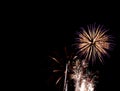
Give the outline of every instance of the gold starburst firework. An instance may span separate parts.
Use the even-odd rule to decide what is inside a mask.
[[[94,25],[96,24],[88,26],[87,25],[87,29],[86,31],[83,27],[82,30],[83,31],[78,33],[79,38],[78,36],[77,41],[76,45],[77,43],[77,48],[79,49],[78,53],[82,56],[84,56],[86,60],[92,60],[92,62],[96,60],[97,56],[99,58],[102,63],[103,61],[103,55],[108,55],[107,50],[109,50],[111,48],[111,44],[112,44],[110,39],[112,38],[111,36],[106,34],[108,30],[104,29],[103,26],[98,25],[97,27]]]

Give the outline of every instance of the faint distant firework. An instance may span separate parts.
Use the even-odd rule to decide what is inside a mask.
[[[80,56],[84,57],[85,59],[89,61],[90,60],[92,60],[93,63],[96,59],[97,57],[102,63],[103,61],[103,56],[106,55],[108,56],[108,50],[111,50],[113,42],[112,44],[112,38],[113,38],[112,36],[107,34],[108,30],[104,29],[103,26],[100,25],[96,26],[96,24],[91,25],[87,26],[87,29],[83,28],[82,27],[80,32],[77,32],[78,37],[76,39],[75,47],[76,45],[78,50],[77,52],[79,55]]]
[[[52,72],[58,74],[56,73],[60,74],[57,79],[56,81],[56,85],[59,84],[59,85],[57,85],[63,89],[57,89],[60,91],[71,91],[71,89],[69,89],[69,85],[70,85],[74,86],[74,91],[94,91],[95,89],[98,76],[97,72],[93,72],[89,70],[89,63],[91,60],[93,64],[97,59],[101,60],[99,61],[103,63],[103,57],[107,55],[108,56],[109,56],[108,51],[112,49],[114,44],[113,42],[113,38],[112,36],[108,34],[108,30],[107,30],[100,25],[96,26],[96,24],[92,24],[94,25],[88,25],[86,29],[82,27],[80,32],[77,32],[78,37],[74,39],[76,39],[75,45],[78,50],[77,53],[71,53],[70,51],[66,50],[66,46],[64,49],[64,52],[61,53],[65,56],[60,57],[50,56],[49,57],[51,62],[52,60],[54,65],[50,66],[52,68]],[[73,79],[74,85],[73,84],[73,83],[69,83]],[[60,85],[61,84],[63,84],[62,87]]]
[[[67,54],[67,59],[65,58],[61,60],[64,61],[65,61],[64,64],[59,63],[62,61],[59,59],[54,57],[48,56],[57,64],[59,64],[59,68],[58,66],[52,70],[54,71],[52,72],[58,73],[62,73],[62,75],[58,77],[58,79],[56,81],[56,86],[59,82],[59,84],[63,84],[63,90],[60,91],[69,91],[69,88],[68,88],[70,84],[67,83],[71,80],[69,79],[73,79],[74,83],[74,91],[94,91],[95,87],[95,80],[96,82],[95,78],[97,77],[96,74],[94,74],[88,70],[88,65],[87,61],[83,60],[81,60],[78,58],[79,57],[74,55],[68,56]],[[65,81],[60,81],[63,80]],[[61,83],[62,82],[64,83]]]
[[[50,56],[48,57],[52,60],[50,61],[53,61],[55,65],[54,64],[54,68],[53,66],[52,69],[53,67],[52,72],[58,74],[62,74],[57,78],[56,83],[56,85],[59,84],[58,87],[60,91],[62,89],[60,88],[59,88],[61,84],[63,87],[62,86],[63,90],[61,91],[68,91],[68,82],[70,74],[70,72],[69,72],[71,67],[70,63],[74,60],[75,60],[77,56],[76,56],[72,53],[69,52],[68,54],[68,50],[67,52],[66,48],[65,46],[63,54],[65,54],[63,58],[63,56],[60,58],[52,56]],[[58,66],[55,66],[56,65]],[[61,83],[62,82],[64,83]]]

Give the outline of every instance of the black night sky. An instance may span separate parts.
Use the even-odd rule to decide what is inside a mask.
[[[40,14],[35,12],[36,15],[35,20],[33,18],[34,24],[33,29],[35,29],[34,33],[31,32],[32,35],[30,35],[32,40],[31,45],[32,49],[32,53],[35,61],[31,61],[33,76],[34,77],[30,83],[34,84],[34,88],[38,89],[41,91],[58,91],[54,84],[54,75],[50,73],[48,68],[49,68],[48,56],[54,51],[58,53],[60,52],[62,55],[62,51],[65,46],[67,46],[69,51],[73,51],[75,49],[71,46],[74,42],[74,33],[81,27],[86,27],[86,25],[95,23],[98,24],[106,26],[104,27],[108,29],[109,29],[109,33],[115,37],[114,41],[116,45],[115,46],[113,50],[109,52],[110,56],[110,58],[105,58],[103,66],[102,64],[95,64],[94,67],[99,69],[100,74],[99,83],[97,84],[96,91],[114,91],[119,90],[119,85],[120,77],[119,72],[120,74],[119,68],[120,70],[120,61],[119,63],[120,57],[120,52],[119,54],[120,48],[120,24],[119,26],[120,17],[113,11],[115,10],[112,11],[109,9],[104,10],[104,13],[102,9],[88,9],[82,10],[78,8],[76,9],[64,9],[58,8],[56,10],[54,6],[53,8],[49,8]],[[51,75],[53,76],[51,79]],[[40,90],[43,89],[45,90]],[[71,91],[73,90],[68,90]]]

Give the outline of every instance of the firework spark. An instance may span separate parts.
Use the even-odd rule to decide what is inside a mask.
[[[71,76],[72,79],[74,79],[75,85],[75,91],[94,91],[95,87],[95,79],[96,75],[94,75],[90,72],[87,71],[87,67],[83,65],[84,63],[85,65],[85,61],[82,61],[77,60],[76,59],[75,64],[73,67],[73,74]],[[80,62],[82,62],[82,63],[81,65]]]
[[[64,78],[64,82],[63,91],[68,91],[68,84],[67,82],[71,80],[67,77],[69,76],[72,78],[70,79],[73,79],[75,83],[75,91],[94,91],[95,85],[95,79],[94,79],[96,75],[95,75],[91,72],[88,71],[88,63],[84,60],[77,59],[79,58],[76,56],[71,60],[73,61],[69,61],[67,62],[64,70],[58,70],[56,69],[52,71],[55,72],[64,72],[63,76],[60,76],[56,82],[57,85],[63,77]],[[57,63],[59,63],[59,61],[55,58],[50,57]]]
[[[87,26],[87,30],[86,31],[83,27],[82,30],[82,32],[77,33],[79,37],[77,39],[76,37],[77,43],[74,45],[77,45],[78,50],[79,48],[78,54],[79,52],[80,56],[84,56],[85,58],[85,60],[90,60],[95,61],[97,57],[98,58],[99,58],[102,63],[103,61],[103,57],[101,56],[106,55],[108,56],[107,50],[110,50],[111,48],[111,43],[112,45],[111,40],[112,37],[111,36],[106,34],[108,30],[104,29],[102,25],[101,27],[100,25],[96,27],[95,24],[93,25]]]

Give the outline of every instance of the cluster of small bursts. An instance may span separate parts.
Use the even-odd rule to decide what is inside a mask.
[[[70,63],[70,62],[69,60],[67,64],[68,68],[67,66],[66,69],[69,73],[70,70],[70,78],[74,80],[74,83],[75,91],[94,91],[95,85],[95,83],[98,81],[94,80],[98,78],[97,77],[96,73],[94,73],[88,70],[88,64],[85,60],[81,60],[77,58],[78,59],[76,59],[72,62],[72,66]],[[68,83],[64,82],[66,83],[63,83],[67,85],[64,87],[64,91],[67,91],[67,87]],[[65,71],[65,77],[67,73]],[[69,72],[68,70],[69,68]]]
[[[108,50],[111,50],[113,46],[112,40],[112,36],[106,34],[108,30],[104,29],[103,26],[99,26],[101,25],[96,26],[95,24],[88,26],[87,27],[86,29],[82,28],[80,32],[77,32],[77,37],[75,42],[75,46],[78,50],[79,51],[75,54],[78,56],[74,56],[72,60],[64,62],[66,63],[66,66],[64,72],[64,82],[63,91],[68,91],[68,83],[69,80],[68,77],[69,74],[70,78],[74,80],[74,87],[75,87],[74,91],[94,91],[95,89],[95,82],[97,75],[96,77],[96,73],[89,71],[89,66],[88,68],[89,62],[90,61],[92,61],[92,63],[98,59],[101,61],[99,62],[103,62],[103,55],[108,55]],[[57,58],[53,57],[51,57],[55,62],[59,63],[59,60]],[[54,72],[59,72],[61,70],[57,69],[56,71],[54,69]],[[60,77],[57,81],[57,84],[60,80]],[[80,60],[81,59],[83,60]]]

